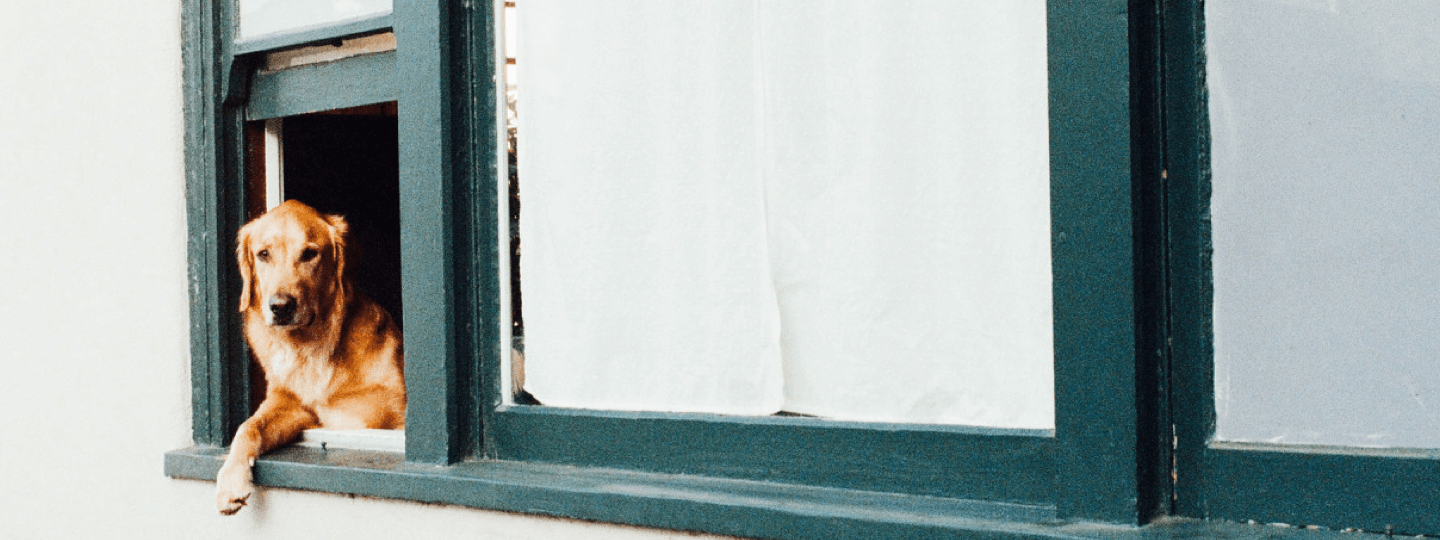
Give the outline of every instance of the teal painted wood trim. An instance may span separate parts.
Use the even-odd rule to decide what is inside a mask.
[[[356,57],[338,61],[277,71],[254,74],[250,79],[246,116],[248,120],[261,120],[385,102],[397,101],[400,93],[396,76],[396,53],[391,52]]]
[[[889,494],[780,484],[499,461],[464,462],[442,467],[407,463],[398,454],[290,448],[269,455],[256,464],[256,481],[262,485],[415,500],[544,515],[757,538],[789,538],[882,539],[968,537],[983,538],[1075,538],[1094,537],[1066,532],[1068,526],[1054,523],[1054,509],[1047,507]],[[212,479],[224,457],[218,448],[175,451],[166,455],[166,473],[174,477]]]
[[[1207,485],[1213,487],[1204,493],[1209,518],[1322,526],[1335,529],[1350,528],[1407,535],[1440,535],[1440,514],[1435,511],[1436,494],[1440,481],[1440,450],[1416,451],[1323,447],[1313,448],[1255,444],[1216,443],[1208,451]]]
[[[390,13],[380,14],[336,23],[317,28],[305,28],[294,31],[261,36],[238,41],[233,46],[234,54],[240,55],[331,42],[342,39],[360,37],[389,31],[392,26],[392,18]]]
[[[1052,239],[1054,275],[1056,428],[1059,445],[1057,504],[1061,517],[1133,524],[1139,520],[1137,431],[1136,314],[1132,197],[1129,20],[1127,1],[1119,0],[1080,2],[1053,0],[1048,3],[1049,36]]]
[[[1161,2],[1154,0],[1130,0],[1130,69],[1132,212],[1133,216],[1135,320],[1136,329],[1135,386],[1138,423],[1136,427],[1137,508],[1141,522],[1172,514],[1172,423],[1169,400],[1169,356],[1167,344],[1168,315],[1165,212],[1166,174],[1164,170],[1162,55],[1163,17]]]
[[[214,128],[218,119],[215,100],[219,85],[216,75],[219,55],[211,37],[216,17],[209,3],[202,0],[185,0],[182,4],[183,101],[185,113],[185,161],[188,244],[188,278],[192,393],[192,421],[193,437],[196,442],[219,444],[223,438],[217,425],[223,416],[223,397],[212,390],[222,355],[216,328],[222,324],[217,305],[216,268],[219,264],[214,231],[218,229],[214,200],[218,199],[217,185],[214,180],[220,158],[215,143]]]
[[[1053,507],[900,495],[771,483],[497,461],[463,462],[448,466],[413,464],[394,453],[286,448],[256,462],[256,482],[265,486],[401,499],[586,520],[597,520],[673,530],[695,531],[755,538],[861,540],[940,538],[1021,539],[1191,539],[1196,538],[1328,540],[1354,540],[1353,533],[1180,520],[1164,521],[1142,527],[1056,521]],[[164,467],[168,477],[213,480],[224,458],[223,449],[199,447],[166,453]]]
[[[465,23],[456,25],[451,0],[396,0],[393,18],[397,43],[397,73],[400,84],[399,114],[400,160],[400,271],[405,309],[405,378],[410,401],[406,413],[406,459],[427,464],[452,464],[472,452],[471,422],[474,381],[468,379],[474,346],[467,348],[467,329],[479,322],[466,312],[465,297],[474,285],[467,262],[467,199],[456,200],[456,193],[465,193],[464,159],[458,134],[465,122],[455,115],[455,106],[468,101],[464,97],[464,70],[456,67],[452,37]]]
[[[188,291],[190,298],[192,401],[192,428],[195,442],[205,444],[226,444],[248,411],[248,358],[237,334],[235,310],[226,308],[236,304],[232,238],[243,217],[243,192],[225,181],[243,168],[239,145],[239,110],[225,106],[222,74],[229,72],[230,55],[224,44],[233,18],[228,3],[205,0],[182,1],[182,71],[185,126],[185,168],[188,250]]]
[[[457,265],[467,273],[457,276],[458,312],[467,323],[457,337],[462,354],[457,360],[457,387],[466,395],[464,424],[455,433],[466,444],[465,456],[478,457],[491,454],[484,421],[501,402],[501,365],[510,360],[510,342],[502,313],[502,287],[508,287],[509,270],[502,266],[502,246],[508,247],[508,214],[502,217],[500,197],[508,181],[508,162],[502,155],[506,144],[501,134],[504,113],[499,102],[503,94],[499,87],[502,64],[496,58],[500,40],[496,32],[496,6],[485,3],[466,3],[450,7],[454,23],[450,36],[453,92],[450,112],[455,119],[454,129],[456,174],[455,198],[462,202],[455,215]]]
[[[769,481],[892,493],[1050,505],[1054,490],[1056,442],[1049,431],[855,423],[791,417],[741,417],[695,414],[607,412],[519,406],[499,409],[489,420],[496,446],[493,452],[502,459],[653,472]]]
[[[1208,482],[1205,471],[1206,443],[1215,433],[1211,264],[1210,205],[1210,168],[1208,106],[1206,95],[1203,3],[1198,0],[1165,0],[1163,38],[1165,146],[1168,289],[1169,310],[1167,334],[1170,345],[1170,396],[1175,442],[1174,515],[1204,518],[1204,496]]]

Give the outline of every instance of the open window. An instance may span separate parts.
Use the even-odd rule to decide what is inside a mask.
[[[332,454],[291,447],[260,459],[255,473],[262,484],[389,496],[752,536],[816,536],[840,522],[906,534],[952,534],[995,526],[1041,531],[1060,518],[1136,522],[1150,508],[1137,500],[1137,464],[1152,459],[1136,432],[1135,333],[1129,133],[1111,129],[1130,123],[1125,20],[1096,16],[1101,7],[1040,0],[1006,6],[843,3],[818,19],[787,3],[658,4],[626,10],[586,2],[554,3],[558,23],[546,41],[519,32],[516,183],[509,181],[502,15],[506,4],[399,1],[392,15],[234,41],[230,2],[213,16],[215,56],[195,55],[196,71],[219,79],[193,98],[192,132],[215,161],[195,175],[195,273],[207,295],[196,306],[197,448],[171,453],[166,469],[176,476],[213,477],[223,445],[242,416],[234,390],[247,364],[237,354],[232,321],[215,309],[228,294],[228,258],[211,258],[245,216],[244,201],[226,195],[261,191],[243,165],[244,138],[274,141],[284,188],[274,196],[334,197],[334,180],[297,180],[302,162],[346,159],[334,130],[372,134],[370,105],[393,102],[398,178],[399,294],[405,329],[408,408],[404,453]],[[782,378],[757,379],[772,392],[752,411],[567,401],[554,372],[594,373],[591,355],[667,343],[747,347],[729,356],[681,348],[671,360],[680,372],[779,349],[788,324],[815,390],[864,384],[867,370],[898,356],[937,360],[928,366],[899,362],[913,386],[928,383],[926,369],[955,375],[954,353],[977,353],[975,378],[957,392],[946,382],[914,394],[882,387],[856,399],[831,394],[820,406],[790,406]],[[692,286],[713,303],[625,324],[624,313],[603,311],[644,299],[646,287]],[[347,46],[394,31],[395,48],[273,69],[267,62],[290,49]],[[872,279],[831,283],[822,299],[762,301],[804,290],[784,287],[794,276],[842,277],[854,261],[878,263]],[[592,77],[610,68],[641,69],[643,96],[612,100],[624,84]],[[568,337],[562,310],[568,296],[604,323]],[[624,273],[625,252],[588,260],[584,248],[651,247],[632,276]],[[656,22],[606,36],[605,48],[582,46],[600,23],[631,24],[639,11]],[[623,397],[684,396],[660,379]],[[523,314],[524,380],[511,376],[518,324]],[[865,405],[886,392],[900,410],[867,417]],[[638,235],[617,217],[669,217]],[[707,222],[700,236],[749,235],[698,244],[678,233]],[[544,92],[587,88],[599,105]],[[1023,382],[985,378],[1021,363]],[[648,201],[629,188],[638,183],[672,195]],[[816,183],[768,185],[760,180],[807,175]],[[521,250],[512,252],[511,207],[516,206]],[[992,418],[957,416],[1005,401]],[[864,329],[864,314],[901,314]],[[846,241],[846,227],[864,222],[864,238]],[[974,407],[952,407],[966,393],[983,396]],[[857,351],[864,353],[831,370],[825,363]],[[728,292],[745,309],[721,313]],[[785,355],[770,355],[767,370],[780,372]],[[851,318],[829,329],[837,305]],[[746,55],[721,50],[736,44],[755,47]],[[856,337],[879,337],[878,342],[850,348]],[[833,188],[836,201],[807,196]],[[625,133],[603,132],[610,116]],[[540,405],[515,398],[529,389]],[[972,270],[987,277],[949,279]],[[992,75],[1015,84],[986,85]],[[776,282],[771,263],[788,271]],[[666,322],[689,325],[673,335]]]
[[[343,215],[348,223],[352,278],[358,287],[383,307],[403,329],[404,324],[401,292],[398,140],[396,106],[391,102],[245,122],[247,219],[252,219],[285,200],[299,200],[323,213]],[[257,408],[265,393],[264,375],[257,363],[250,364],[251,406]],[[304,438],[315,441],[324,430],[313,430]],[[349,443],[338,441],[331,446],[343,446]]]
[[[1207,92],[1225,91],[1224,77],[1206,84],[1206,43],[1221,61],[1232,37],[1194,1],[877,2],[447,2],[396,0],[392,13],[359,15],[237,40],[235,2],[185,0],[195,446],[167,453],[166,473],[213,480],[228,439],[247,412],[247,365],[234,320],[233,232],[271,193],[342,205],[352,175],[327,166],[372,143],[393,142],[393,183],[360,188],[393,194],[392,235],[405,333],[408,410],[403,448],[342,452],[292,447],[261,458],[255,470],[261,484],[755,537],[799,538],[1010,537],[1305,537],[1310,531],[1157,520],[1161,516],[1256,520],[1434,533],[1435,442],[1410,450],[1282,445],[1246,440],[1236,417],[1216,416],[1216,368],[1234,366],[1216,341],[1241,335],[1219,323],[1219,298],[1263,299],[1235,286],[1237,272],[1208,259],[1242,220],[1218,207],[1213,214]],[[1017,348],[1045,349],[1014,362],[1045,367],[1030,383],[981,385],[1003,396],[960,411],[967,414],[1013,397],[1029,420],[926,416],[969,387],[934,377],[943,393],[876,391],[814,407],[786,388],[787,381],[853,380],[802,384],[843,393],[877,366],[902,366],[948,340],[977,341],[945,350],[999,352],[965,366],[1002,372]],[[690,407],[710,390],[649,375],[753,360],[773,344],[780,365],[756,363],[780,377],[736,377],[724,407]],[[1341,1],[1316,9],[1278,0],[1244,8],[1334,18]],[[797,301],[818,289],[802,269],[821,279],[879,276],[831,287],[833,303]],[[1006,310],[1049,306],[1038,332],[1019,331]],[[1434,73],[1410,54],[1391,54],[1388,75]],[[1399,208],[1422,217],[1435,208],[1422,181]],[[389,35],[395,45],[337,59],[332,52]],[[1388,87],[1403,96],[1431,96],[1433,76]],[[1431,295],[1395,295],[1422,307],[1374,317],[1423,317]],[[958,317],[943,310],[978,298],[999,307]],[[1235,148],[1263,149],[1289,138],[1263,132]],[[816,362],[787,377],[787,348]],[[1024,62],[997,62],[986,56],[1016,43]],[[1407,126],[1433,130],[1432,113],[1417,105]],[[1274,31],[1260,31],[1256,57],[1272,58]],[[392,267],[371,286],[378,297],[394,292]],[[1252,184],[1237,176],[1214,181],[1215,194]],[[662,302],[661,291],[698,294],[699,302]],[[816,184],[768,184],[805,173],[821,177]],[[966,298],[942,288],[977,276]],[[772,394],[751,402],[745,393],[758,379]],[[1413,285],[1431,260],[1411,253]],[[272,68],[265,62],[293,52],[300,64]],[[847,311],[874,316],[860,324],[838,324]],[[634,358],[646,369],[608,381]],[[1367,199],[1386,198],[1370,186],[1350,187]],[[1434,230],[1418,218],[1405,234]],[[902,412],[863,416],[899,402]]]
[[[395,97],[376,94],[374,89],[390,87],[393,71],[384,65],[392,64],[397,44],[393,31],[381,31],[253,53],[247,63],[253,72],[244,126],[246,221],[287,200],[299,200],[326,214],[343,215],[349,224],[352,278],[357,286],[383,307],[403,330],[404,322],[401,283],[398,113]],[[358,434],[316,428],[303,434],[298,444],[397,450],[403,449],[403,432],[387,430],[363,430]],[[264,372],[253,361],[248,368],[251,410],[259,406],[265,391]],[[260,25],[280,15],[288,4],[262,6],[270,15],[253,17]]]
[[[247,1],[221,4],[215,15],[232,21],[238,16],[240,25],[220,25],[221,34],[238,36],[224,47],[230,54],[228,74],[221,82],[226,87],[224,145],[235,150],[223,172],[232,192],[244,194],[227,228],[245,223],[286,200],[300,200],[324,213],[344,215],[350,225],[350,255],[355,261],[351,278],[404,328],[404,309],[401,286],[398,97],[395,81],[396,35],[391,27],[389,1],[372,1],[346,6],[307,2]],[[214,425],[221,439],[262,402],[266,387],[263,370],[244,353],[225,364],[229,379],[224,419]],[[404,445],[403,432],[374,430],[369,433],[337,433],[324,429],[307,431],[299,443],[401,451]]]

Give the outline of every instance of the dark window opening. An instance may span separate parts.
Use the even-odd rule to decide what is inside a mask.
[[[347,268],[356,286],[385,308],[403,330],[404,324],[401,289],[401,254],[399,196],[398,125],[394,102],[282,118],[278,137],[266,137],[266,122],[247,123],[247,213],[252,219],[267,210],[267,176],[273,183],[278,175],[266,173],[267,164],[282,163],[281,200],[299,200],[323,213],[343,215],[350,226]],[[264,397],[264,376],[257,363],[251,362],[252,409]],[[279,150],[281,159],[266,156]],[[278,140],[280,148],[265,148]]]
[[[525,375],[525,349],[520,262],[521,253],[519,177],[518,172],[518,120],[516,72],[516,54],[513,38],[516,3],[508,0],[504,5],[504,25],[507,36],[504,47],[506,56],[505,76],[506,118],[508,218],[509,224],[509,262],[511,333],[512,354],[511,359],[511,394],[515,403],[535,405],[540,403],[524,389]]]

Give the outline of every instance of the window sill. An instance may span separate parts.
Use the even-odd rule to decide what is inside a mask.
[[[770,538],[899,538],[973,536],[992,538],[1280,538],[1314,539],[1357,536],[1338,532],[1171,519],[1143,527],[1059,522],[1052,507],[912,496],[748,481],[502,461],[471,461],[444,467],[404,462],[403,453],[328,447],[291,446],[267,455],[256,464],[256,483],[266,486],[380,497],[727,535]],[[194,447],[165,454],[165,475],[176,478],[213,480],[225,457],[225,448]]]
[[[303,432],[300,440],[293,444],[300,447],[331,450],[336,449],[365,450],[384,452],[403,453],[405,446],[404,430],[365,429],[345,430],[323,429],[310,429]]]

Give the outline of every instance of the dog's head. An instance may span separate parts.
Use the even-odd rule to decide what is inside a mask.
[[[287,201],[242,227],[238,236],[237,256],[242,280],[240,311],[258,310],[267,325],[284,328],[303,328],[330,312],[335,305],[344,299],[346,283],[345,266],[345,240],[349,225],[340,216],[324,215],[299,201]]]

